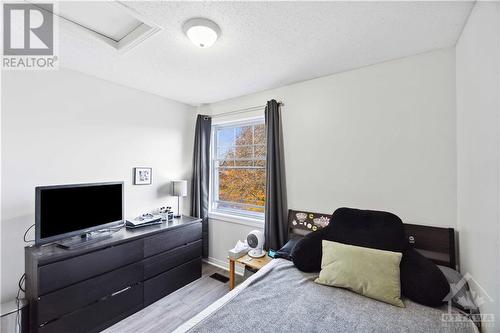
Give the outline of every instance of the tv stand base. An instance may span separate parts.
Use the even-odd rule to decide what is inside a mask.
[[[112,237],[113,232],[107,232],[103,233],[88,233],[81,236],[74,237],[63,240],[56,243],[57,246],[66,249],[70,250],[79,248]]]

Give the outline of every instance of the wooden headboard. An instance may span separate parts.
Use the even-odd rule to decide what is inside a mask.
[[[413,247],[423,255],[437,264],[450,267],[456,269],[457,262],[456,257],[456,234],[454,228],[445,228],[404,223],[405,232],[408,240],[409,246]],[[319,230],[327,226],[330,221],[331,214],[325,214],[303,211],[289,210],[288,218],[288,222],[291,232],[294,234],[302,235]]]
[[[409,224],[404,223],[405,231],[409,244],[423,255],[437,264],[450,267],[456,269],[457,264],[456,257],[456,239],[455,230],[452,228],[447,228]]]

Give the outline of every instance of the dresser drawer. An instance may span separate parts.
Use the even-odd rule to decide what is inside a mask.
[[[41,324],[60,317],[66,314],[90,304],[125,288],[137,284],[143,280],[143,262],[138,262],[113,271],[70,286],[56,291],[40,297],[37,303],[37,324]]]
[[[180,288],[201,277],[201,257],[200,257],[159,275],[144,282],[144,306],[147,306],[167,295]]]
[[[137,285],[108,298],[71,313],[43,326],[39,327],[38,332],[43,333],[81,333],[98,332],[137,311],[142,307],[143,295],[143,285]]]
[[[196,258],[201,257],[202,249],[202,240],[184,245],[179,247],[156,255],[149,258],[144,261],[144,279],[148,279],[173,268]]]
[[[139,240],[122,244],[115,246],[92,252],[65,260],[49,264],[38,268],[39,280],[39,294],[43,295],[53,291],[87,279],[116,269],[123,266],[139,261],[143,258],[143,241]]]
[[[144,256],[147,257],[190,243],[201,239],[202,226],[201,223],[196,223],[185,226],[166,232],[153,236],[149,237],[144,240]]]

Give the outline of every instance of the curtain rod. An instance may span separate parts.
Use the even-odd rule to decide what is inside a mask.
[[[245,108],[234,110],[232,111],[219,113],[211,116],[211,118],[215,118],[225,116],[243,113],[254,111],[261,109],[263,109],[267,106],[265,105],[260,105],[258,106],[257,106]],[[280,101],[279,100],[278,105],[283,106],[284,104],[284,102]]]

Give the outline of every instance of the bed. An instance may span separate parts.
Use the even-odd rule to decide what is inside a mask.
[[[184,324],[176,329],[175,333],[186,332],[313,332],[409,332],[415,333],[440,332],[450,332],[467,333],[478,332],[476,325],[456,309],[445,306],[438,308],[423,306],[403,297],[405,308],[401,308],[362,296],[348,290],[320,285],[313,282],[319,273],[305,273],[298,270],[289,260],[275,259],[226,295]],[[410,225],[406,229],[409,243],[426,254],[436,262],[454,267],[456,263],[455,259],[454,230],[447,228],[439,228],[433,230],[417,225]],[[307,213],[311,221],[315,220],[325,225],[325,221],[319,221],[316,213]],[[291,227],[300,233],[301,228],[291,223]],[[449,321],[450,313],[456,314],[455,321]],[[306,222],[305,231],[310,228]]]

